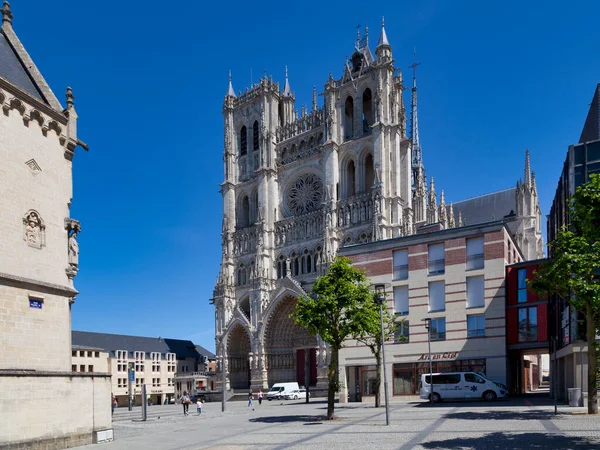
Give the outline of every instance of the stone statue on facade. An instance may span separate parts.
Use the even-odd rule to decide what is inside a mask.
[[[68,246],[69,264],[74,267],[78,266],[79,254],[79,245],[77,241],[77,232],[73,231],[70,236],[68,240]]]
[[[41,248],[44,244],[44,235],[45,227],[41,218],[36,211],[31,210],[27,213],[23,219],[24,229],[24,239],[30,247]]]

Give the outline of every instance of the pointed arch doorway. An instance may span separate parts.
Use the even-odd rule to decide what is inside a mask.
[[[230,333],[227,342],[227,348],[228,370],[231,389],[249,389],[251,376],[249,360],[250,347],[250,338],[246,330],[240,324],[236,324]]]
[[[306,386],[307,383],[312,386],[316,385],[317,379],[317,357],[316,350],[318,346],[317,338],[309,334],[307,330],[299,327],[290,316],[295,310],[297,299],[292,296],[287,296],[279,302],[269,318],[265,334],[265,348],[267,368],[267,378],[269,387],[278,382],[297,381],[299,385]]]

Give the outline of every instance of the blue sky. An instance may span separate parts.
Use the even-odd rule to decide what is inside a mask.
[[[74,196],[71,215],[82,222],[80,271],[75,281],[80,294],[73,308],[73,329],[187,339],[214,350],[214,309],[209,303],[220,260],[221,197],[223,124],[221,106],[231,68],[236,91],[243,89],[266,72],[282,83],[287,64],[298,107],[310,103],[314,84],[321,90],[330,72],[339,79],[346,56],[352,53],[357,25],[369,26],[371,48],[377,44],[382,14],[395,59],[409,87],[414,46],[417,50],[421,141],[427,174],[435,177],[437,190],[444,189],[449,202],[513,186],[523,172],[525,147],[530,148],[544,216],[548,213],[568,145],[577,142],[593,92],[600,79],[600,60],[597,49],[600,2],[594,0],[570,2],[546,1],[394,1],[374,5],[351,1],[340,2],[211,2],[136,0],[114,3],[69,0],[12,2],[14,29],[61,101],[67,84],[73,87],[79,119],[79,136],[91,146],[89,154],[79,150],[74,159]],[[404,104],[411,105],[407,90]]]

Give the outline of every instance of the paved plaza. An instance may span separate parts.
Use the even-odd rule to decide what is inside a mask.
[[[561,405],[557,416],[549,399],[516,399],[491,403],[474,402],[444,403],[433,406],[419,401],[392,403],[391,408],[391,426],[385,426],[385,409],[366,404],[336,405],[336,421],[323,421],[327,406],[324,399],[317,399],[308,405],[300,401],[256,402],[253,408],[248,408],[245,402],[229,402],[225,413],[221,412],[221,403],[205,403],[201,417],[196,415],[195,405],[190,405],[190,416],[184,416],[180,405],[150,406],[147,422],[140,422],[141,409],[136,407],[131,413],[125,407],[115,411],[114,422],[115,441],[97,446],[88,446],[79,448],[112,450],[123,449],[200,449],[223,450],[262,449],[347,449],[356,448],[391,449],[432,449],[455,448],[497,449],[569,449],[600,448],[600,416],[586,416],[584,408],[571,408]]]

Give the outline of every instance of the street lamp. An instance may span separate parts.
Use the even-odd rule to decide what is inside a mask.
[[[222,398],[222,412],[225,412],[226,408],[226,378],[225,361],[226,357],[222,354],[220,358],[221,368],[221,376]]]
[[[375,290],[375,295],[376,299],[379,304],[380,308],[381,339],[382,345],[381,352],[382,350],[382,358],[384,381],[385,404],[386,412],[386,425],[390,425],[389,403],[388,398],[388,386],[386,366],[385,347],[385,338],[383,316],[383,305],[386,301],[386,297],[385,284],[378,284],[374,286]]]
[[[430,368],[430,380],[429,378],[430,384],[430,394],[429,398],[431,403],[433,404],[433,382],[432,369],[431,346],[431,318],[425,318],[421,320],[425,322],[425,328],[427,329],[428,339],[429,364]]]

